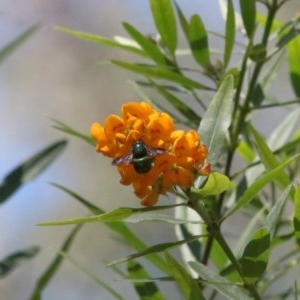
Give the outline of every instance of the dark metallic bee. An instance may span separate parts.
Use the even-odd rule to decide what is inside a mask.
[[[159,148],[152,148],[148,147],[145,143],[139,140],[133,143],[130,154],[114,159],[112,162],[113,165],[127,165],[132,164],[136,172],[142,174],[148,173],[151,170],[153,161],[156,156],[165,153],[165,149]]]

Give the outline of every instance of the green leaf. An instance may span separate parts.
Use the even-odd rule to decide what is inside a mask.
[[[135,282],[133,284],[136,291],[139,296],[139,299],[144,300],[164,300],[165,298],[159,290],[157,286],[154,282]],[[127,262],[127,270],[129,274],[128,278],[131,279],[148,279],[149,275],[143,267],[142,265],[137,262],[132,260]]]
[[[73,128],[58,120],[53,118],[50,119],[54,122],[53,128],[57,129],[68,134],[76,137],[80,139],[93,146],[96,144],[94,140],[88,135],[83,134],[74,129]]]
[[[184,219],[175,218],[171,216],[168,215],[158,214],[138,213],[124,219],[124,222],[129,223],[136,223],[148,221],[163,222],[176,225],[191,223],[192,224],[198,224],[201,222],[199,221],[195,221]]]
[[[64,225],[79,224],[91,222],[119,222],[135,214],[142,212],[154,211],[168,209],[175,207],[179,205],[170,205],[168,206],[160,206],[141,208],[131,208],[123,207],[125,208],[120,208],[94,216],[90,216],[81,218],[65,220],[62,221],[44,222],[37,225],[44,226],[51,226]]]
[[[176,21],[172,4],[171,0],[150,0],[150,4],[153,17],[156,27],[161,37],[163,43],[169,50],[171,54],[174,54],[177,46],[177,34]]]
[[[294,201],[294,214],[293,221],[294,231],[295,237],[299,247],[300,247],[300,185],[298,185],[295,192]]]
[[[134,209],[128,208],[120,208],[115,210],[98,215],[79,218],[59,221],[45,222],[38,224],[40,226],[59,226],[64,225],[81,224],[93,222],[117,222],[121,221],[135,213]]]
[[[250,300],[251,298],[239,288],[229,281],[227,280],[223,277],[217,274],[217,273],[199,262],[192,261],[188,263],[206,283],[206,284],[211,286],[215,289],[221,294],[225,297],[230,300]]]
[[[157,90],[169,103],[187,119],[194,124],[198,126],[200,122],[201,118],[197,115],[195,111],[193,110],[181,100],[175,96],[164,87],[156,84],[155,82],[151,81],[153,85]]]
[[[140,49],[136,47],[122,44],[113,40],[100,36],[74,30],[69,28],[58,26],[54,28],[62,32],[81,39],[95,43],[100,44],[107,46],[114,47],[134,53],[144,57],[148,57],[146,53]]]
[[[283,119],[279,124],[272,132],[267,141],[268,145],[273,152],[281,147],[285,147],[290,141],[290,137],[294,130],[295,126],[297,126],[299,118],[300,118],[300,108],[296,108]]]
[[[188,22],[185,17],[177,3],[175,1],[175,6],[179,20],[182,30],[187,40],[188,40],[189,25]]]
[[[224,145],[226,137],[228,133],[228,129],[231,123],[233,104],[233,77],[229,74],[223,81],[218,91],[211,102],[206,112],[201,121],[198,131],[202,141],[208,148],[209,154],[207,159],[212,165],[216,165],[215,164],[224,150]]]
[[[40,248],[36,246],[33,246],[28,248],[20,250],[9,255],[0,261],[0,278],[2,278],[6,276],[16,268],[29,260],[33,258],[39,253],[40,249]]]
[[[227,14],[226,18],[225,37],[225,43],[223,61],[224,59],[224,68],[225,70],[227,66],[230,60],[230,59],[234,45],[235,39],[235,14],[233,5],[232,0],[228,0],[227,3]]]
[[[250,221],[245,226],[245,227],[242,232],[240,232],[238,241],[237,242],[233,251],[236,256],[241,256],[243,250],[244,250],[245,246],[251,238],[253,234],[253,233],[257,228],[257,224],[259,224],[264,221],[266,213],[265,211],[266,211],[264,207],[252,213]],[[265,227],[269,229],[267,224]],[[241,276],[236,273],[236,275]]]
[[[256,85],[254,95],[251,100],[255,107],[259,108],[260,107],[262,102],[266,99],[266,95],[265,95],[272,83],[276,78],[279,72],[279,68],[286,62],[286,52],[284,51],[280,51],[274,58],[270,63],[271,64],[266,65],[266,70],[262,76],[261,77],[258,84]]]
[[[258,179],[251,185],[250,185],[241,197],[230,210],[223,218],[224,219],[228,218],[230,216],[243,207],[251,202],[251,201],[260,191],[266,184],[273,180],[281,174],[283,169],[295,160],[300,156],[300,153],[282,163],[275,168],[269,171],[262,176]]]
[[[239,155],[248,163],[251,163],[255,157],[255,153],[254,152],[247,142],[245,140],[241,140],[236,150]]]
[[[56,255],[56,256],[45,271],[38,280],[35,287],[33,292],[30,298],[30,300],[41,300],[42,298],[42,293],[44,289],[54,276],[59,269],[63,261],[64,258],[60,253]],[[72,245],[75,238],[81,227],[81,225],[76,225],[72,230],[65,241],[64,242],[60,250],[60,252],[64,252],[64,253],[68,252]]]
[[[38,30],[40,26],[39,25],[35,25],[31,27],[18,36],[18,37],[8,44],[1,49],[0,50],[0,64],[10,55],[17,49],[26,41],[27,41],[30,36]]]
[[[180,264],[179,264],[177,260],[173,258],[170,254],[166,253],[165,255],[168,264],[171,269],[172,273],[172,275],[178,285],[184,296],[183,300],[184,299],[193,300],[195,299],[200,300],[205,300],[205,298],[202,293],[196,280],[192,278],[188,271]]]
[[[124,258],[119,259],[114,261],[107,264],[108,267],[125,262],[139,257],[145,256],[149,254],[161,252],[165,251],[172,248],[178,247],[187,243],[197,240],[203,236],[201,235],[196,235],[198,236],[193,236],[190,238],[174,242],[163,243],[159,244],[149,247],[145,250],[137,253],[132,254]]]
[[[197,240],[194,241],[185,245],[190,252],[193,256],[194,259],[199,260],[201,259],[201,243]],[[180,226],[177,226],[176,229],[178,228],[178,230],[176,230],[176,236],[181,238],[182,237],[185,239],[190,238],[195,235],[190,233],[186,224],[180,224]],[[183,254],[181,255],[185,258],[186,257],[184,253],[184,251],[182,251]]]
[[[245,248],[243,255],[240,261],[244,278],[246,279],[249,284],[254,283],[262,276],[265,271],[267,267],[269,255],[270,245],[270,231],[266,228],[260,228],[255,232],[250,241]]]
[[[288,143],[291,134],[294,128],[298,121],[300,113],[300,109],[295,109],[282,121],[279,124],[273,131],[267,140],[267,143],[269,147],[273,152],[278,149],[278,153],[284,151],[290,147],[292,147],[292,144]],[[251,168],[246,172],[247,184],[249,185],[255,181],[264,171],[264,167],[262,165],[258,165]],[[259,160],[254,160],[257,162]]]
[[[24,184],[29,181],[33,179],[37,176],[57,158],[61,153],[67,145],[67,141],[63,140],[50,145],[21,164],[12,171],[7,175],[5,177],[0,184],[0,204],[2,203],[18,189]]]
[[[150,57],[158,64],[161,65],[168,65],[168,60],[156,45],[155,43],[154,43],[148,38],[144,35],[139,32],[139,31],[129,24],[125,22],[124,21],[123,25],[126,30],[130,35],[141,47],[148,55]]]
[[[263,164],[267,170],[271,170],[277,167],[279,164],[278,160],[276,158],[273,153],[270,149],[261,135],[250,125],[249,124],[249,129],[255,140],[256,148],[257,146],[258,153]],[[274,180],[281,189],[285,189],[291,182],[290,178],[288,177],[284,171],[283,171]],[[294,190],[292,188],[291,190],[291,196],[293,196],[293,194]]]
[[[196,195],[199,196],[204,196],[202,197],[218,195],[222,193],[227,190],[230,184],[230,180],[227,176],[217,172],[212,172],[209,176],[203,188],[199,189],[192,189],[191,193]]]
[[[289,31],[285,30],[281,31],[279,35],[279,39],[277,43],[276,42],[276,47],[278,47],[280,49],[284,48],[287,44],[291,42],[293,39],[299,35],[299,30],[293,27],[288,30]]]
[[[82,204],[91,212],[96,215],[99,214],[106,212],[93,204],[89,202],[74,192],[61,185],[54,183],[52,183],[52,185],[63,191],[68,194],[73,198],[80,202]]]
[[[167,80],[177,83],[186,87],[187,88],[206,89],[207,87],[185,76],[178,73],[173,72],[164,68],[155,66],[130,63],[122,62],[123,61],[112,60],[111,62],[116,65],[123,68],[139,74],[143,75],[147,77],[151,77],[160,79]]]
[[[122,281],[132,283],[140,282],[144,283],[147,282],[172,282],[175,280],[172,277],[168,276],[163,276],[165,277],[154,277],[143,279],[126,279]]]
[[[277,200],[275,204],[270,211],[265,220],[265,227],[269,230],[271,238],[273,239],[277,225],[279,224],[281,214],[283,206],[287,198],[289,193],[292,186],[292,184],[289,184],[283,192],[279,199]]]
[[[69,261],[82,272],[90,279],[97,283],[100,286],[112,295],[113,295],[115,299],[122,300],[124,299],[115,289],[110,286],[112,285],[105,282],[105,281],[100,278],[99,277],[96,273],[91,270],[90,266],[86,266],[84,265],[76,259],[75,259],[69,254],[59,251],[58,254],[60,254],[64,259]]]
[[[187,239],[197,235],[203,234],[206,231],[203,228],[203,224],[196,225],[191,223],[185,223],[187,224],[182,224],[178,226],[175,226],[175,232],[177,240]],[[182,245],[180,248],[181,255],[185,263],[186,261],[193,260],[201,260],[201,255],[202,245],[203,239],[200,240],[196,240],[190,243]],[[199,216],[194,210],[189,207],[184,206],[180,206],[175,208],[175,217],[181,219],[185,219],[191,221],[195,221],[197,222],[202,221]],[[178,197],[176,199],[176,203],[181,203],[182,199]]]
[[[292,41],[288,43],[287,48],[288,54],[289,70],[290,78],[295,95],[299,98],[300,98],[300,36],[296,36]]]
[[[147,247],[124,223],[120,222],[106,222],[105,225],[115,232],[121,236],[126,244],[130,246],[138,251],[144,251]],[[86,200],[76,193],[62,186],[56,185],[59,188],[81,203],[94,214],[101,214],[105,213],[105,211]],[[152,262],[155,266],[167,274],[171,274],[170,273],[166,264],[162,258],[155,254],[147,255],[147,259]]]
[[[210,63],[210,56],[208,42],[207,33],[204,25],[199,15],[193,15],[190,20],[189,26],[188,29],[188,37],[191,50],[193,55],[195,59],[203,68],[207,68]]]
[[[256,15],[256,5],[255,0],[239,0],[241,11],[241,13],[244,25],[247,35],[249,39],[252,39],[253,31],[255,27]]]

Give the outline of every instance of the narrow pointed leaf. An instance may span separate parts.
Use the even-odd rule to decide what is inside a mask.
[[[65,148],[67,144],[67,141],[63,140],[50,145],[24,162],[22,163],[7,175],[5,177],[0,184],[0,204],[2,203],[18,189],[24,184],[29,181],[32,180],[48,167],[62,152]]]
[[[30,298],[30,300],[38,300],[42,299],[42,293],[44,289],[59,269],[64,259],[64,258],[61,254],[57,254],[56,256],[42,275],[38,280],[35,287],[33,292]],[[68,252],[72,245],[76,236],[79,231],[81,227],[81,225],[76,225],[72,230],[65,241],[64,242],[60,250],[60,251],[65,253]]]
[[[39,253],[40,249],[40,248],[36,246],[33,246],[26,249],[23,249],[13,253],[9,255],[0,261],[0,279],[8,275],[16,268],[29,260],[33,258]]]
[[[218,91],[209,106],[206,112],[201,121],[198,131],[202,141],[208,148],[209,152],[208,160],[213,166],[216,162],[224,150],[224,145],[226,137],[231,121],[233,105],[233,77],[229,74],[223,81]]]
[[[200,260],[202,253],[202,244],[205,238],[200,240],[196,240],[190,243],[182,245],[179,250],[186,266],[188,261],[193,260]],[[200,224],[196,225],[194,224],[188,223],[186,224],[182,224],[179,226],[175,226],[175,232],[177,240],[192,238],[194,236],[203,234],[206,230],[202,228],[206,225]],[[175,208],[175,217],[182,219],[187,219],[191,221],[201,221],[200,217],[194,210],[189,207],[182,206]],[[197,275],[188,267],[190,272],[193,277]],[[175,203],[179,203],[182,201],[178,196]]]
[[[124,22],[123,25],[126,30],[131,36],[141,47],[157,64],[162,65],[167,65],[168,63],[167,59],[166,58],[160,50],[149,38],[142,34],[136,29],[128,23]]]
[[[123,239],[126,244],[130,246],[134,249],[138,251],[144,251],[147,247],[144,242],[139,239],[123,222],[106,222],[105,225],[113,231],[117,233]],[[76,193],[65,187],[55,185],[59,188],[70,195],[73,198],[78,201],[82,204],[94,214],[98,215],[103,214],[106,212],[104,210],[96,206],[85,199]],[[147,256],[147,259],[153,263],[157,268],[161,269],[164,273],[169,274],[168,268],[166,264],[163,259],[156,254],[151,254]]]
[[[287,46],[288,56],[289,68],[289,72],[290,78],[295,95],[299,98],[300,96],[300,37],[299,35],[293,39]]]
[[[148,221],[163,222],[176,225],[183,224],[191,223],[192,224],[198,224],[201,222],[199,221],[191,221],[191,220],[175,218],[171,216],[162,214],[138,213],[124,219],[124,222],[129,223],[136,223]]]
[[[282,28],[282,30],[280,30],[279,34],[278,38],[279,37],[277,44],[276,42],[276,47],[279,49],[285,48],[293,39],[299,35],[299,29],[295,28],[296,27],[292,27],[287,30],[287,28]],[[285,27],[285,26],[286,25],[282,26]]]
[[[59,221],[45,222],[39,224],[37,225],[44,226],[59,226],[64,225],[81,224],[93,222],[117,222],[121,221],[135,213],[134,212],[134,210],[129,208],[121,208],[115,210],[98,215],[79,218]]]
[[[293,145],[289,143],[290,136],[299,118],[300,109],[297,109],[292,112],[273,130],[271,134],[267,140],[267,144],[272,151],[273,152],[279,149],[278,154]],[[248,185],[252,184],[263,172],[265,168],[261,165],[257,165],[247,170],[246,175]],[[273,153],[270,154],[273,155]]]
[[[206,285],[207,284],[211,286],[215,289],[227,299],[232,300],[249,300],[251,299],[247,294],[243,292],[243,290],[237,287],[231,282],[227,280],[223,277],[218,274],[214,271],[199,262],[192,261],[188,263],[197,273],[202,279],[206,281]]]
[[[278,55],[270,63],[270,65],[266,65],[266,70],[259,81],[255,89],[254,95],[252,101],[253,105],[258,108],[260,107],[262,102],[267,98],[266,94],[269,88],[276,78],[279,73],[279,69],[286,61],[286,51],[282,50],[284,51],[280,51]]]
[[[294,232],[295,237],[299,247],[300,247],[300,184],[296,189],[294,200],[294,216],[293,220]]]
[[[51,119],[54,123],[53,128],[57,129],[68,134],[76,137],[81,139],[87,143],[93,146],[95,146],[95,142],[90,136],[79,132],[71,127],[60,121],[52,118]]]
[[[195,241],[202,237],[201,235],[197,235],[187,239],[174,242],[163,243],[159,244],[149,247],[145,250],[137,253],[132,254],[124,258],[116,260],[108,264],[107,265],[107,266],[111,266],[125,262],[136,258],[144,256],[149,254],[161,252],[168,250],[172,248],[178,247],[184,244]]]
[[[250,125],[249,124],[249,129],[255,140],[256,145],[257,147],[258,153],[263,164],[267,170],[271,170],[275,168],[279,165],[278,161],[271,150],[268,146],[265,141],[259,133]],[[292,182],[283,170],[275,179],[276,184],[277,183],[280,188],[284,189]],[[291,196],[293,196],[294,189],[291,189]]]
[[[177,83],[186,87],[187,88],[206,89],[206,87],[196,81],[193,80],[185,76],[167,69],[155,66],[136,64],[128,63],[120,61],[114,60],[110,61],[116,65],[123,68],[139,74],[143,75],[147,77],[151,77],[160,79],[167,80]]]
[[[295,109],[284,118],[272,132],[268,139],[267,138],[267,143],[272,151],[276,150],[287,145],[290,141],[290,137],[298,123],[300,116],[300,108],[296,108],[298,109]]]
[[[262,208],[256,212],[253,213],[251,219],[240,234],[239,233],[240,236],[233,251],[236,256],[237,257],[241,257],[245,247],[252,236],[254,231],[257,229],[257,224],[261,223],[264,220],[265,216],[265,208]],[[238,274],[236,275],[240,278]],[[267,226],[264,227],[268,228]]]
[[[184,299],[193,300],[195,299],[200,300],[205,300],[205,298],[200,289],[198,284],[196,280],[192,278],[188,271],[180,264],[179,264],[177,260],[173,258],[170,254],[167,253],[165,254],[167,262],[171,268],[172,274],[175,280],[178,285],[184,296],[183,300]]]
[[[73,30],[69,28],[58,26],[54,28],[62,32],[70,35],[87,41],[96,43],[111,47],[113,47],[128,51],[137,54],[141,56],[146,57],[148,56],[144,51],[136,47],[132,46],[125,45],[110,39],[97,35],[87,33]]]
[[[173,208],[179,205],[169,205],[167,206],[160,206],[141,208],[131,208],[123,207],[125,208],[120,208],[94,216],[82,217],[84,218],[70,219],[61,221],[45,222],[39,224],[37,225],[44,226],[53,226],[64,225],[79,224],[91,222],[119,222],[135,214],[145,212],[163,210]]]
[[[95,273],[91,270],[90,266],[86,266],[77,260],[79,259],[74,259],[70,254],[60,251],[57,253],[60,254],[64,259],[69,261],[83,273],[89,278],[95,282],[109,293],[115,297],[113,298],[120,300],[124,300],[124,299],[115,289],[111,287],[111,285],[103,280]]]
[[[158,85],[152,81],[152,82],[154,86],[163,97],[177,110],[186,118],[191,122],[198,126],[200,122],[201,118],[197,115],[195,111],[191,109],[189,105],[186,104],[181,100],[162,86]]]
[[[176,21],[172,4],[172,0],[150,0],[150,4],[153,17],[157,30],[161,37],[163,44],[169,49],[170,53],[174,54],[177,44],[177,30]]]
[[[227,11],[226,22],[225,35],[225,39],[224,58],[223,56],[225,70],[230,60],[235,40],[235,14],[233,5],[232,0],[228,0],[227,3]]]
[[[266,228],[260,228],[255,232],[250,241],[245,248],[243,255],[240,261],[244,278],[246,279],[249,284],[254,283],[262,276],[265,271],[267,267],[269,255],[270,245],[270,231]]]
[[[124,282],[134,283],[137,282],[143,282],[141,283],[146,282],[172,282],[175,280],[171,277],[169,276],[166,276],[162,277],[155,277],[144,279],[125,279]]]
[[[157,286],[154,282],[135,282],[133,284],[136,291],[139,296],[139,299],[144,300],[164,300],[165,298],[159,290]],[[142,265],[135,261],[132,260],[127,262],[127,270],[129,274],[128,278],[131,279],[148,279],[149,275],[143,267]]]
[[[275,233],[276,227],[280,222],[281,211],[290,191],[292,184],[291,184],[286,187],[282,194],[276,202],[275,204],[270,211],[265,220],[265,227],[269,230],[271,238],[273,238]]]
[[[1,49],[0,50],[0,64],[11,54],[17,49],[26,41],[27,41],[30,36],[38,30],[40,26],[39,25],[35,25],[31,27],[18,36],[18,37],[8,44]]]
[[[256,15],[256,5],[255,0],[239,0],[241,11],[241,13],[244,25],[247,35],[249,39],[252,39],[253,31],[255,27]]]
[[[185,17],[182,11],[176,2],[175,1],[175,6],[179,20],[181,27],[182,30],[187,40],[188,40],[188,36],[189,26],[188,22]]]
[[[74,192],[61,185],[54,183],[52,183],[52,185],[63,191],[68,194],[73,198],[80,202],[82,204],[92,213],[96,215],[98,215],[103,213],[106,212],[95,205],[89,202],[85,199],[80,196]]]
[[[250,146],[245,140],[241,140],[237,149],[236,148],[237,153],[248,163],[251,163],[255,157],[255,154],[253,150]]]
[[[203,68],[207,68],[210,63],[210,56],[208,42],[207,33],[204,25],[199,15],[193,15],[190,20],[188,31],[188,35],[190,47],[193,55],[195,59]]]
[[[300,154],[297,154],[286,161],[277,166],[276,168],[269,171],[262,176],[258,179],[251,185],[250,185],[235,205],[230,210],[223,219],[227,218],[246,205],[250,203],[253,199],[260,191],[265,185],[276,178],[281,174],[283,169],[298,158]]]

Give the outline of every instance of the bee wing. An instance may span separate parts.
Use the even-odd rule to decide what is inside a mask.
[[[147,153],[149,157],[153,158],[158,155],[160,155],[166,152],[166,150],[162,148],[152,148],[146,147]]]
[[[115,159],[112,161],[112,165],[127,165],[131,164],[133,159],[133,155],[131,154],[127,154],[129,155],[119,157]]]

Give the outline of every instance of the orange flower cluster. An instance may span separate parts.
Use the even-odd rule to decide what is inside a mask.
[[[116,165],[121,176],[121,183],[125,185],[132,185],[137,196],[142,199],[141,204],[147,206],[151,206],[157,203],[160,194],[165,194],[175,186],[187,187],[191,187],[195,179],[200,175],[207,176],[210,172],[210,165],[205,163],[208,153],[206,146],[200,143],[200,139],[196,131],[190,130],[186,132],[182,130],[174,130],[174,123],[171,117],[167,114],[156,111],[152,106],[145,102],[138,103],[134,102],[130,102],[123,105],[121,110],[122,116],[112,115],[108,116],[104,122],[103,126],[98,123],[94,123],[90,128],[91,136],[97,141],[96,151],[117,161]],[[147,150],[147,154],[145,158],[135,158],[135,150],[133,146],[136,141],[141,141]],[[151,165],[150,170],[142,173],[136,171],[134,166],[137,162],[140,164],[148,164],[150,160]],[[153,154],[156,150],[157,154]]]

